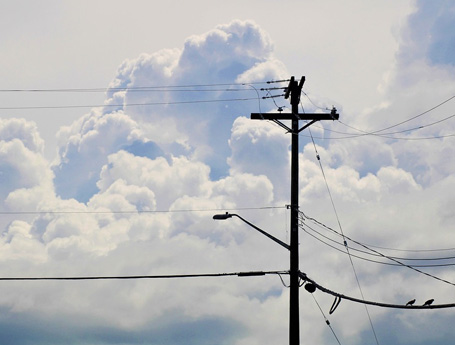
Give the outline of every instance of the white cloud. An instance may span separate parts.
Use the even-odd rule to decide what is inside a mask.
[[[8,141],[12,141],[19,138],[27,149],[33,152],[39,153],[43,153],[44,147],[44,141],[40,136],[38,132],[37,127],[35,123],[26,121],[23,119],[0,119],[0,140],[7,142]]]
[[[44,143],[36,129],[36,125],[24,120],[12,119],[10,120],[0,120],[0,176],[1,181],[0,196],[2,200],[0,208],[4,210],[24,210],[28,208],[33,209],[44,199],[53,194],[52,171],[48,168],[48,163],[42,155]]]
[[[233,124],[231,137],[229,143],[232,153],[228,160],[230,166],[231,174],[244,173],[248,173],[256,175],[264,175],[268,177],[272,183],[279,199],[287,197],[289,181],[289,157],[288,148],[290,144],[290,138],[281,127],[275,126],[269,122],[263,121],[253,121],[242,117],[238,117]],[[269,163],[274,161],[274,165]]]
[[[195,196],[204,195],[208,193],[206,184],[209,180],[209,167],[200,162],[193,162],[184,157],[173,157],[169,163],[164,157],[159,157],[153,160],[146,157],[138,157],[124,151],[121,151],[108,157],[109,163],[102,168],[100,179],[97,184],[102,193],[106,191],[113,183],[119,179],[123,179],[127,184],[144,186],[151,190],[155,195],[157,202],[157,207],[161,209],[167,209],[176,198],[186,195],[191,196]]]
[[[47,163],[41,155],[27,149],[20,139],[14,139],[11,141],[6,142],[4,141],[0,142],[0,150],[2,177],[2,196],[6,197],[10,192],[22,187],[27,188],[33,187],[50,181],[52,176],[45,163]]]
[[[120,91],[115,88],[150,86],[229,83],[288,77],[283,63],[276,59],[272,40],[253,22],[235,21],[187,39],[182,49],[167,49],[124,61],[110,85],[103,111],[94,110],[58,132],[59,154],[51,169],[42,155],[44,144],[34,124],[23,120],[0,120],[0,155],[4,180],[2,190],[3,209],[32,211],[24,216],[7,214],[2,221],[0,268],[5,276],[59,276],[171,274],[287,269],[289,253],[235,217],[224,222],[213,221],[212,213],[237,212],[282,240],[287,241],[289,211],[283,208],[289,197],[289,134],[273,123],[247,120],[248,112],[258,112],[258,102],[172,106],[127,106],[132,103],[181,102],[207,97],[202,93]],[[316,139],[316,145],[339,218],[335,217],[312,142],[302,135],[300,162],[300,209],[338,230],[338,219],[346,235],[370,244],[408,249],[451,246],[453,171],[451,139],[411,142],[395,141],[374,137],[327,141]],[[134,343],[151,324],[175,329],[196,328],[198,334],[236,344],[277,343],[287,335],[288,295],[278,276],[266,277],[153,281],[45,282],[34,287],[26,284],[5,286],[0,302],[7,316],[16,315],[33,318],[36,312],[48,319],[70,320],[69,325],[87,335],[93,318],[103,331],[114,329],[117,338]],[[387,82],[383,85],[385,102],[359,114],[342,114],[354,128],[378,128],[401,121],[449,95],[454,84],[446,74],[452,66],[432,64],[420,56],[415,61],[405,60],[401,52]],[[353,259],[367,299],[403,303],[412,298],[436,298],[438,303],[451,302],[451,287],[415,272]],[[301,269],[323,285],[349,295],[359,295],[348,258],[301,231]],[[331,317],[344,340],[360,343],[366,339],[370,327],[362,308],[345,301]],[[410,328],[413,321],[422,329],[428,315],[418,317],[371,308],[380,339],[388,339],[387,326]],[[302,288],[302,332],[316,342],[328,341],[324,322],[314,317],[320,311]],[[448,120],[446,128],[427,127],[425,135],[441,134],[454,127]],[[423,125],[442,117],[449,106],[433,117],[420,116],[416,123]],[[316,295],[325,311],[333,300],[318,291]],[[433,268],[431,272],[453,281],[451,270]],[[211,99],[230,98],[233,91],[222,90],[210,95]],[[235,333],[236,337],[201,332],[205,328]],[[342,244],[342,239],[322,226],[320,232]],[[142,340],[159,337],[159,330],[153,328]],[[356,255],[365,255],[352,241],[348,241]],[[331,137],[327,130],[314,128],[317,135]],[[112,339],[94,337],[94,342],[112,343]],[[261,102],[265,113],[276,106]],[[245,91],[257,97],[254,89],[245,85]],[[279,205],[283,209],[254,209]],[[306,100],[305,107],[316,107]]]

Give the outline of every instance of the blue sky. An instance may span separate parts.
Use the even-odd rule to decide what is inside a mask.
[[[349,242],[358,279],[366,300],[402,305],[415,297],[418,305],[433,297],[435,304],[453,303],[454,276],[450,259],[428,260],[453,256],[455,239],[453,235],[455,178],[453,101],[455,93],[454,21],[455,7],[450,1],[328,1],[233,1],[226,3],[198,0],[190,2],[101,1],[23,1],[0,3],[1,61],[0,106],[0,277],[105,276],[217,273],[262,270],[286,270],[289,265],[287,252],[236,219],[216,223],[211,215],[230,209],[284,241],[289,242],[289,134],[272,122],[249,120],[249,113],[290,109],[284,98],[257,99],[267,95],[260,82],[306,76],[301,105],[305,112],[327,111],[336,106],[341,120],[311,126],[311,133],[303,131],[300,137],[300,208],[305,214],[359,242],[410,264],[444,264],[437,267],[418,267],[434,277],[403,267],[380,264],[362,259],[396,263],[362,253],[353,241]],[[165,280],[0,282],[0,342],[11,344],[161,344],[226,344],[247,345],[284,343],[288,338],[288,291],[278,276],[241,278],[233,277]],[[348,257],[343,252],[342,238],[307,219],[300,235],[300,268],[315,281],[332,290],[359,298],[360,292]],[[368,307],[379,345],[453,344],[453,310],[395,310]],[[333,315],[327,315],[334,299],[318,290],[314,295],[342,344],[376,344],[364,306],[344,300]],[[314,299],[301,289],[301,343],[337,344]],[[334,210],[315,154],[319,154],[338,217]]]

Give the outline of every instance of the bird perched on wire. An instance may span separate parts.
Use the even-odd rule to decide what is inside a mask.
[[[423,305],[424,306],[430,306],[434,301],[434,299],[429,299],[431,300],[427,300]]]
[[[412,299],[414,300],[410,300],[410,301],[406,303],[406,306],[412,306],[416,301],[416,299]]]

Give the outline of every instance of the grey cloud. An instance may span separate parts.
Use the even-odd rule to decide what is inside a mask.
[[[455,4],[449,1],[443,1],[438,3],[419,0],[416,5],[416,12],[409,17],[407,29],[404,44],[400,50],[400,55],[405,61],[409,61],[418,57],[427,59],[432,64],[446,64],[455,66]]]
[[[230,344],[244,334],[244,327],[236,321],[227,318],[217,317],[194,319],[189,318],[164,316],[143,327],[135,329],[123,329],[115,327],[108,327],[91,317],[83,319],[76,317],[71,320],[67,319],[65,321],[51,316],[25,315],[19,313],[15,315],[9,314],[8,320],[4,317],[0,317],[0,340],[1,344],[16,345],[36,344],[41,345],[55,345],[68,344],[75,345],[96,344],[100,345],[109,344],[118,344],[127,345],[144,344],[159,345],[163,344],[176,345],[184,343],[190,345]]]

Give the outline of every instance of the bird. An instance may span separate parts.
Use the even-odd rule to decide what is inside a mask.
[[[415,302],[417,300],[414,299],[412,300],[411,300],[405,304],[407,305],[405,306],[412,306]]]
[[[434,299],[429,299],[431,300],[427,300],[423,305],[424,306],[430,306],[434,301]]]

